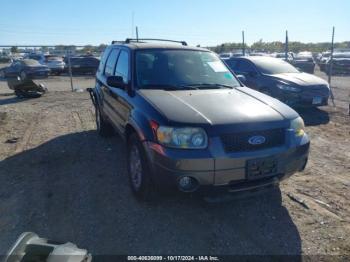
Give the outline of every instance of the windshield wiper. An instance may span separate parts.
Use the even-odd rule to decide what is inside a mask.
[[[168,91],[174,91],[179,90],[177,91],[184,90],[192,90],[199,89],[194,86],[184,85],[169,85],[163,84],[165,85],[159,84],[146,84],[148,85],[143,85],[139,88],[144,89],[162,89]]]
[[[198,83],[200,84],[196,84],[184,85],[187,87],[192,87],[198,89],[210,89],[227,88],[232,89],[236,87],[234,86],[233,86],[222,84],[212,83],[214,84],[206,83]]]

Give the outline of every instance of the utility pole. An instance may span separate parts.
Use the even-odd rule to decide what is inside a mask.
[[[136,38],[138,42],[139,36],[138,31],[138,27],[136,25]]]
[[[68,61],[69,73],[70,79],[71,89],[72,93],[74,91],[73,82],[72,74],[71,61],[71,52],[73,52],[69,49],[71,48],[68,49],[66,54],[68,55]]]
[[[288,30],[286,30],[285,46],[285,61],[288,61],[289,44],[288,34]]]
[[[330,89],[331,98],[333,103],[333,106],[335,106],[334,97],[333,92],[331,86],[331,81],[333,66],[333,59],[334,45],[334,41],[335,27],[333,26],[332,34],[331,51],[330,59],[329,63],[328,74],[328,81]]]
[[[245,40],[244,29],[242,32],[242,46],[243,44],[242,48],[243,56],[245,56]]]

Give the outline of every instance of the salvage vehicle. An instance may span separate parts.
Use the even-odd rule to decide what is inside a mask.
[[[225,61],[230,68],[237,74],[244,76],[243,83],[249,87],[273,97],[276,98],[290,106],[297,107],[303,106],[312,107],[327,105],[330,94],[330,89],[328,83],[324,80],[316,76],[298,71],[294,66],[280,59],[269,57],[247,57],[243,58],[233,58]]]
[[[94,88],[89,89],[96,111],[96,122],[98,133],[102,136],[112,135],[116,130],[127,144],[127,168],[131,189],[139,199],[151,199],[155,192],[173,189],[184,192],[212,193],[218,191],[228,193],[261,189],[275,185],[281,180],[304,169],[308,159],[309,139],[305,131],[303,120],[293,109],[273,98],[244,86],[216,54],[206,49],[187,46],[186,42],[167,44],[165,40],[154,42],[150,39],[128,39],[123,42],[112,42],[103,53],[96,77],[96,84]]]
[[[332,63],[332,75],[349,75],[350,73],[350,52],[338,52],[340,53],[335,53],[333,54]],[[329,58],[326,62],[326,70],[325,70],[328,76],[330,73],[330,64],[331,58]]]
[[[17,60],[12,63],[7,67],[2,69],[2,76],[3,78],[7,78],[20,77],[22,80],[27,79],[38,79],[47,78],[50,71],[48,67],[45,65],[40,64],[37,60],[31,59],[24,59],[22,60]]]
[[[65,71],[65,64],[63,60],[63,57],[56,56],[50,55],[46,55],[45,58],[45,65],[47,65],[49,67],[51,75],[52,74],[59,75]]]
[[[79,57],[71,57],[70,59],[71,69],[73,74],[95,74],[99,65],[100,61],[99,59],[92,56],[83,56]],[[65,71],[69,73],[69,61],[67,57],[65,59],[65,66],[66,64]]]
[[[314,73],[315,67],[316,64],[314,60],[311,52],[301,52],[297,54],[291,62],[295,67],[304,72],[312,74]]]

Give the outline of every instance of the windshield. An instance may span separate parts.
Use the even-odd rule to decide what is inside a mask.
[[[254,63],[259,70],[264,74],[273,74],[292,73],[299,73],[299,72],[295,67],[288,63],[280,59],[274,58],[267,58],[265,59],[255,59]]]
[[[240,86],[240,84],[224,64],[217,56],[210,52],[189,50],[141,50],[136,53],[136,68],[137,84],[139,88],[159,89],[170,88],[176,90],[186,89],[190,87],[197,88],[214,88],[235,87]]]

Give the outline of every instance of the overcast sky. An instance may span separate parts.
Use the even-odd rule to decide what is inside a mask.
[[[139,27],[140,37],[164,38],[188,41],[192,45],[200,44],[204,46],[219,44],[225,42],[240,42],[242,29],[246,34],[246,42],[250,44],[261,39],[265,41],[284,41],[286,28],[289,32],[290,41],[313,42],[323,42],[330,41],[332,26],[336,27],[336,41],[350,41],[350,0],[319,1],[311,0],[292,0],[288,1],[258,0],[243,1],[227,0],[206,1],[192,0],[174,0],[170,1],[158,0],[99,1],[79,0],[35,0],[27,1],[1,0],[0,33],[0,45],[25,44],[74,44],[78,45],[108,43],[112,40],[122,40],[135,34],[132,25]]]

